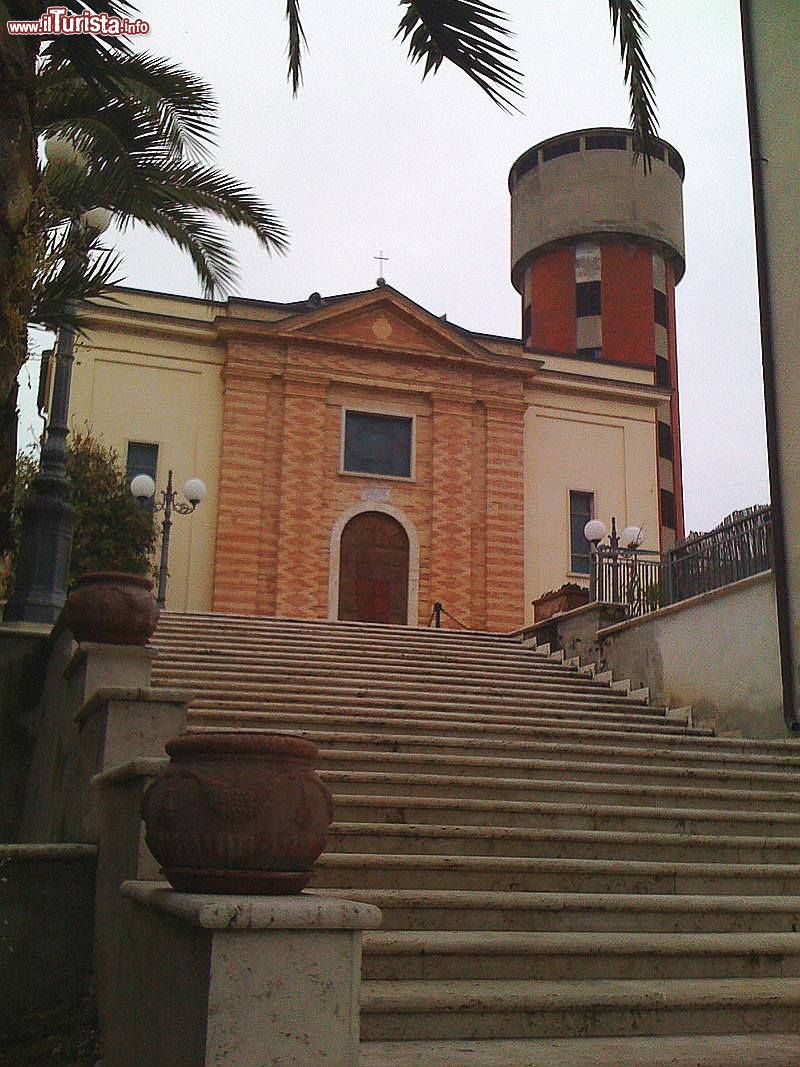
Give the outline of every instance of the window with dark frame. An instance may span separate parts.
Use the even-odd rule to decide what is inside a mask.
[[[156,482],[158,454],[159,444],[130,441],[127,446],[126,467],[126,483],[129,487],[131,482],[138,474],[146,474]],[[149,511],[153,511],[154,497],[140,501],[142,507]]]
[[[658,420],[658,452],[660,457],[669,460],[673,460],[673,443],[671,426],[667,423]]]
[[[579,138],[569,138],[544,147],[542,150],[542,161],[545,162],[564,155],[576,153],[580,151],[580,142]]]
[[[585,140],[585,146],[587,150],[605,149],[620,150],[625,150],[627,146],[627,137],[623,134],[587,134]]]
[[[654,318],[656,323],[665,327],[668,325],[668,321],[667,302],[666,295],[658,289],[654,289],[653,293],[654,297]]]
[[[576,315],[580,317],[601,315],[601,281],[580,282],[576,283]]]
[[[585,537],[583,531],[587,522],[594,517],[594,494],[590,492],[570,491],[569,493],[570,521],[570,550],[571,554],[570,571],[577,574],[589,574],[591,567],[591,546]]]
[[[668,387],[671,385],[671,378],[669,361],[665,358],[660,356],[656,356],[656,385]]]
[[[350,473],[369,474],[410,479],[412,471],[412,421],[411,417],[379,414],[349,410],[345,411],[343,471]]]
[[[676,529],[676,520],[675,497],[673,492],[662,488],[660,492],[661,512],[661,522],[663,526],[672,529]]]

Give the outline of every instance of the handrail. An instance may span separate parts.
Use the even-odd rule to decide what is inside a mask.
[[[470,628],[444,608],[442,602],[436,601],[433,606],[433,609],[428,624],[428,629],[435,620],[434,625],[436,629],[441,629],[441,618],[443,614],[465,630],[469,630]]]

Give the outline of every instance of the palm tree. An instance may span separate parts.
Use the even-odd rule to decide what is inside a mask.
[[[36,128],[42,135],[66,139],[82,160],[83,166],[46,166],[33,206],[28,231],[38,238],[29,321],[54,328],[62,323],[69,303],[96,295],[111,283],[119,261],[110,251],[92,255],[96,243],[90,230],[68,225],[82,209],[104,205],[123,228],[138,222],[162,234],[188,253],[209,298],[231,291],[237,279],[234,257],[224,234],[214,225],[213,218],[249,229],[268,252],[284,252],[287,233],[271,209],[243,184],[203,162],[216,131],[216,104],[211,88],[195,76],[163,60],[144,54],[121,54],[116,60],[114,85],[92,89],[66,61],[46,55],[37,74]]]
[[[10,512],[16,444],[16,376],[27,355],[26,330],[29,322],[55,329],[70,321],[75,301],[95,296],[118,278],[119,257],[99,246],[92,230],[70,224],[85,209],[103,205],[123,228],[137,221],[163,234],[189,254],[208,297],[231,291],[236,281],[235,263],[227,236],[214,224],[214,218],[249,229],[267,251],[285,251],[287,233],[271,209],[243,184],[207,163],[216,130],[216,102],[208,84],[162,59],[132,53],[125,45],[102,46],[95,58],[97,71],[90,75],[84,49],[78,49],[78,61],[60,41],[51,43],[37,59],[31,127],[33,135],[58,136],[71,144],[82,166],[49,166],[26,182],[27,210],[15,216],[15,201],[4,203],[6,226],[0,225],[0,251],[10,249],[5,267],[6,287],[0,290],[0,396],[9,398],[0,409],[0,550],[6,547],[8,527],[3,525]],[[12,241],[10,221],[20,223]]]
[[[47,7],[47,0],[0,0],[0,206],[0,486],[12,486],[14,472],[16,376],[26,355],[26,327],[34,308],[34,270],[30,231],[39,183],[36,146],[36,71],[41,39],[7,34],[7,19],[37,19]],[[460,68],[499,105],[509,109],[521,92],[521,77],[516,68],[506,16],[498,6],[478,0],[400,0],[404,10],[396,36],[408,42],[409,60],[423,64],[423,77],[437,70],[445,60]],[[130,206],[144,190],[143,181],[154,180],[149,206],[142,205],[141,220],[181,244],[191,255],[207,286],[231,281],[223,262],[213,253],[202,267],[200,245],[206,240],[208,252],[219,251],[219,236],[209,232],[203,212],[210,210],[234,221],[233,215],[209,206],[225,188],[221,174],[172,159],[170,182],[157,183],[146,149],[135,181],[131,173],[126,185],[120,168],[109,168],[107,175],[116,194],[111,204],[121,219],[131,216]],[[121,58],[131,53],[125,43],[86,35],[56,37],[43,49],[53,72],[69,70],[75,98],[83,92],[86,107],[101,106],[110,93],[124,97],[126,72]],[[618,40],[631,99],[631,115],[637,145],[647,167],[656,124],[651,76],[643,51],[642,0],[608,0],[614,36]],[[289,34],[289,74],[295,93],[300,86],[305,35],[300,16],[300,0],[285,0]],[[93,11],[119,17],[133,17],[137,13],[129,0],[92,0]],[[178,129],[203,141],[203,131],[192,130],[188,114],[183,114],[183,124],[171,125],[165,117],[160,131],[174,135]],[[2,527],[4,514],[10,514],[10,497],[0,498],[0,549],[7,538]],[[174,200],[175,180],[183,190],[193,181],[195,190],[181,205]],[[242,209],[246,190],[229,187]],[[79,0],[65,0],[65,5],[75,11],[85,10]],[[105,136],[98,131],[92,142],[100,152]],[[143,86],[144,98],[153,104],[152,87]],[[56,200],[65,193],[53,190]]]

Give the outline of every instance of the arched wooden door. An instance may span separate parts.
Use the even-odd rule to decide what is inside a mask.
[[[400,624],[407,625],[408,618],[409,543],[407,535],[400,523],[386,513],[369,511],[358,514],[349,521],[342,532],[340,550],[339,594],[338,619],[343,620]]]

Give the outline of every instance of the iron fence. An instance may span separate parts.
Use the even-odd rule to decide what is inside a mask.
[[[592,557],[592,568],[590,586],[590,600],[626,605],[628,616],[636,617],[657,609],[663,602],[663,587],[661,579],[662,559],[658,552],[623,550],[599,545]]]
[[[770,569],[773,565],[771,510],[768,505],[734,513],[710,533],[692,535],[662,555],[652,551],[628,550],[598,545],[592,556],[590,600],[624,604],[630,617],[636,617]]]

